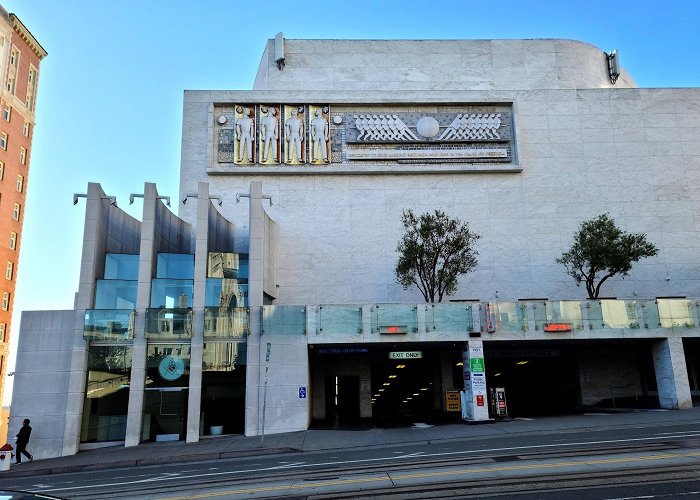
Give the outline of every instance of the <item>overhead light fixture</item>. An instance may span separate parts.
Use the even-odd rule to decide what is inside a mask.
[[[460,362],[456,363],[456,366],[464,366],[464,363],[463,362]]]
[[[395,368],[400,369],[404,368],[407,366],[404,364],[400,364],[395,366],[397,367]]]
[[[423,391],[427,391],[428,390],[427,386],[426,388],[422,388],[419,390]]]
[[[414,393],[411,395],[415,396],[419,396],[419,393]]]
[[[493,375],[495,377],[503,375],[501,374],[503,373],[499,372]]]
[[[527,360],[522,361],[516,362],[516,365],[524,365],[528,363],[529,361]]]
[[[391,376],[390,374],[388,378],[391,379],[397,378],[397,375],[393,374]]]
[[[390,386],[390,383],[389,382],[385,382],[384,384],[383,382],[383,386]]]
[[[381,388],[377,390],[379,391],[377,392],[382,392],[386,389],[383,388]]]

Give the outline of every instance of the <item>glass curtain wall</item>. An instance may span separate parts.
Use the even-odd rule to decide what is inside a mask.
[[[248,254],[217,252],[209,252],[208,261],[205,300],[205,319],[200,427],[200,435],[218,435],[244,432],[247,342],[249,313],[248,307]]]
[[[125,439],[132,359],[133,318],[138,280],[138,255],[109,253],[105,255],[104,277],[96,281],[94,304],[95,309],[86,311],[84,332],[85,338],[89,341],[86,392],[81,430],[81,442],[102,442],[121,441]]]
[[[236,342],[206,341],[203,350],[203,363],[201,404],[200,435],[214,435],[238,433],[244,433],[245,411],[246,359],[246,342]]]
[[[183,440],[185,436],[185,430],[187,414],[187,398],[189,381],[191,348],[189,344],[160,344],[148,343],[146,364],[147,368],[144,401],[144,413],[142,433],[142,441],[151,441]]]
[[[120,441],[125,440],[132,358],[132,345],[90,345],[88,353],[88,369],[85,399],[81,432],[81,442],[97,442]]]

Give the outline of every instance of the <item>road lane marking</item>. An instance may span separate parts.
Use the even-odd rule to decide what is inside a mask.
[[[192,479],[228,475],[262,472],[284,469],[289,470],[295,468],[306,468],[324,466],[348,465],[375,462],[375,463],[400,460],[407,458],[416,458],[410,455],[402,455],[352,460],[342,460],[325,462],[292,464],[251,469],[190,474],[183,472],[179,478],[184,479]],[[474,450],[462,450],[453,452],[429,453],[423,454],[419,458],[432,458],[444,456],[469,455],[481,453],[486,454],[486,458],[495,452],[555,448],[567,446],[572,446],[602,444],[616,444],[628,442],[638,442],[658,440],[658,437],[632,438],[626,439],[583,442],[563,443],[494,448]],[[169,477],[156,477],[134,480],[123,482],[89,485],[70,488],[53,488],[40,490],[44,492],[53,492],[111,486],[139,483],[156,482],[173,479]],[[695,433],[675,437],[695,437],[700,435]],[[700,451],[686,456],[700,456]]]
[[[684,454],[670,453],[636,457],[601,459],[578,461],[574,461],[528,464],[461,469],[441,472],[428,472],[386,476],[371,476],[364,478],[323,481],[312,483],[269,486],[222,491],[214,493],[208,493],[183,497],[167,497],[160,500],[176,500],[199,499],[228,495],[239,495],[255,493],[274,492],[356,484],[363,484],[381,482],[391,480],[392,484],[400,480],[430,478],[511,471],[525,471],[552,468],[561,468],[588,465],[602,465],[657,460],[666,460],[674,458],[685,458]]]

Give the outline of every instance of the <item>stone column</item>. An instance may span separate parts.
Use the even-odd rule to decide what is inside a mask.
[[[263,305],[263,272],[264,220],[262,202],[262,183],[253,181],[250,186],[249,203],[249,268],[248,291],[250,314],[250,334],[247,344],[246,397],[246,413],[245,436],[259,435],[262,428],[262,420],[264,381],[265,349],[261,349],[262,342],[260,337],[262,329],[261,318],[261,309]]]
[[[463,402],[465,406],[463,413],[465,420],[470,421],[485,421],[489,419],[488,408],[488,402],[484,358],[483,343],[481,339],[474,338],[469,340],[463,347],[463,371],[466,396]]]
[[[209,208],[210,204],[208,183],[199,182],[197,202],[195,254],[193,301],[193,320],[190,359],[190,366],[186,442],[199,442],[201,403],[204,315],[208,254]]]
[[[154,183],[145,183],[140,251],[139,256],[138,282],[133,350],[125,446],[136,446],[141,442],[145,380],[146,372],[146,354],[147,350],[145,337],[146,317],[146,311],[150,305],[151,280],[153,276],[155,249],[155,236],[157,192]]]
[[[659,401],[661,408],[670,409],[686,409],[693,408],[683,346],[681,337],[673,337],[660,340],[655,342],[652,347],[652,352],[656,377]]]
[[[67,399],[65,427],[63,434],[63,455],[75,455],[79,449],[82,416],[85,399],[85,392],[88,350],[87,342],[83,339],[85,316],[85,310],[93,308],[94,302],[95,284],[98,274],[97,270],[104,264],[104,237],[107,233],[108,221],[108,210],[102,206],[109,203],[100,185],[95,183],[89,183],[87,196],[79,288],[75,301],[75,323]]]

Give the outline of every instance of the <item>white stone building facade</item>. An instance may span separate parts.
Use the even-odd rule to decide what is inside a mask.
[[[22,413],[60,430],[46,438],[45,455],[74,453],[81,446],[123,443],[130,446],[152,438],[196,440],[221,428],[250,435],[306,429],[312,422],[377,418],[429,418],[450,413],[448,392],[468,388],[468,418],[487,418],[490,388],[504,386],[516,413],[565,411],[640,396],[665,408],[687,409],[700,388],[694,372],[699,339],[700,255],[698,248],[700,89],[639,89],[623,69],[611,78],[609,56],[591,45],[569,40],[475,40],[427,41],[269,40],[252,91],[185,91],[178,216],[169,211],[153,185],[145,185],[142,222],[126,217],[96,185],[90,185],[80,288],[72,325],[70,312],[61,312],[65,327],[49,326],[49,313],[24,313],[19,356],[14,395]],[[416,289],[403,290],[394,275],[403,209],[421,213],[439,209],[466,222],[481,235],[477,270],[463,277],[450,303],[427,307]],[[580,222],[608,212],[625,231],[642,232],[659,248],[658,256],[636,263],[629,277],[605,284],[605,301],[589,301],[555,259],[568,249]],[[98,283],[107,279],[109,255],[137,255],[129,326],[119,339],[86,333],[86,311],[97,311]],[[35,345],[52,327],[64,334],[46,354],[60,360],[50,409],[29,400],[31,382],[42,375],[43,365],[22,363],[23,354],[37,356]],[[122,402],[99,383],[116,378],[105,368],[95,369],[98,349],[116,347],[122,355]],[[210,290],[216,279],[232,279],[242,294],[219,291],[214,301],[233,326],[245,309],[245,327],[213,328]],[[209,396],[225,394],[241,417],[220,427]],[[167,274],[163,255],[191,255],[191,272],[185,278]],[[155,304],[158,279],[180,279],[177,299]],[[223,255],[246,262],[225,278],[210,272]],[[159,381],[154,364],[168,358],[175,379]],[[235,353],[236,363],[210,362],[213,347]],[[163,415],[163,400],[183,421],[179,431]],[[113,404],[85,403],[91,390],[114,398]],[[382,405],[393,384],[412,393]],[[150,329],[149,314],[160,306],[159,330]],[[546,331],[551,323],[567,324],[568,332]],[[475,370],[474,357],[487,361],[485,371]],[[430,414],[418,412],[412,398],[420,399]],[[399,369],[401,356],[421,356]],[[388,407],[403,404],[407,410],[392,413]],[[148,405],[158,393],[160,409]],[[187,326],[177,330],[178,313]]]

